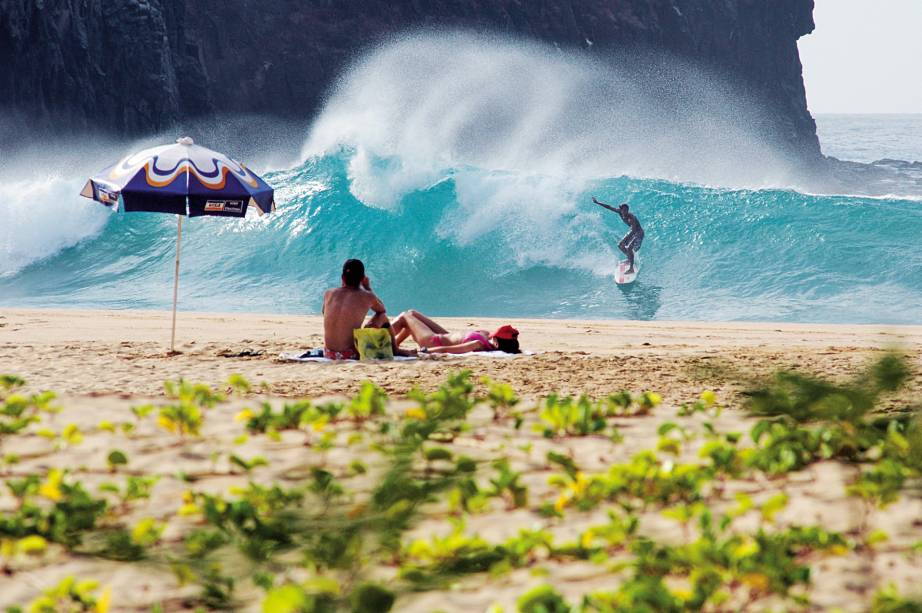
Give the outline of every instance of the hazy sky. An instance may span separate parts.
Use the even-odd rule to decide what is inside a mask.
[[[799,40],[809,107],[813,113],[922,113],[922,0],[816,0],[815,18],[817,30]]]

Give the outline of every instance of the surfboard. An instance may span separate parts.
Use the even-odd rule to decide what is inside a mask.
[[[639,260],[635,253],[634,266],[634,271],[629,274],[626,272],[630,266],[626,260],[619,262],[619,265],[614,277],[615,282],[620,285],[632,283],[636,278],[639,271]]]

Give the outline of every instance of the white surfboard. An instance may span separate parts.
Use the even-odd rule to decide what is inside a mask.
[[[632,283],[636,278],[639,271],[639,260],[635,253],[634,264],[634,271],[628,274],[627,271],[629,267],[629,263],[625,260],[620,262],[614,277],[615,282],[620,285]]]

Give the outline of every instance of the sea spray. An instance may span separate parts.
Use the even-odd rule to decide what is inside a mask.
[[[31,263],[52,255],[90,236],[96,235],[107,222],[108,212],[97,206],[74,202],[73,195],[81,189],[82,184],[72,178],[51,175],[18,180],[0,177],[0,277],[9,276]]]
[[[547,46],[458,33],[410,36],[385,44],[359,62],[343,77],[316,123],[304,148],[305,158],[325,153],[344,145],[356,149],[349,173],[367,204],[394,206],[403,186],[421,187],[445,170],[467,166],[487,170],[517,172],[585,180],[625,175],[733,187],[787,186],[798,162],[783,155],[776,143],[756,129],[766,121],[761,106],[708,70],[668,56],[646,54],[592,59],[584,55],[566,54]],[[387,159],[388,173],[376,174],[372,159]]]
[[[625,175],[727,185],[780,183],[794,166],[751,128],[761,122],[760,108],[706,70],[663,56],[636,56],[595,61],[540,45],[461,33],[413,35],[384,44],[346,73],[312,130],[304,150],[307,157],[342,151],[348,158],[349,189],[365,205],[391,210],[398,209],[404,197],[450,176],[458,206],[447,212],[436,230],[439,236],[463,246],[487,236],[520,267],[539,265],[583,268],[599,275],[610,274],[617,265],[606,230],[582,208],[587,190],[599,180]]]
[[[197,140],[241,159],[258,172],[266,168],[283,168],[297,163],[299,150],[308,124],[305,120],[280,120],[257,116],[238,115],[205,118],[177,126],[170,132],[136,139],[118,138],[104,131],[68,134],[42,133],[26,137],[10,128],[10,117],[0,116],[0,260],[0,276],[8,276],[33,263],[98,234],[113,217],[112,210],[77,196],[88,178],[124,155],[156,145],[174,141],[180,135],[191,135]]]
[[[278,213],[253,220],[193,219],[185,227],[179,308],[194,310],[317,313],[324,288],[338,283],[338,270],[347,256],[365,259],[373,286],[393,313],[411,307],[436,315],[546,317],[919,323],[922,310],[922,254],[916,245],[922,230],[922,207],[908,197],[837,196],[825,186],[796,187],[798,162],[758,132],[759,107],[701,69],[660,63],[661,80],[637,81],[643,66],[625,70],[529,44],[460,36],[426,35],[382,45],[348,72],[309,133],[263,120],[267,138],[242,147],[231,124],[193,137],[270,168],[263,176],[277,188]],[[63,169],[53,193],[29,188],[30,206],[89,206],[81,215],[105,215],[102,228],[90,224],[73,235],[53,238],[54,217],[15,219],[16,235],[51,236],[53,248],[28,252],[29,263],[0,279],[0,305],[129,308],[167,308],[170,304],[176,220],[157,214],[113,214],[64,191],[131,147],[131,143],[91,142],[89,150],[61,146],[61,154],[106,157],[68,166],[53,156],[21,159],[23,169],[50,163]],[[614,202],[629,201],[647,230],[639,280],[630,287],[616,287],[609,277],[620,255],[615,245],[627,228],[615,216],[591,204],[591,195]],[[904,168],[892,164],[879,193],[903,194],[917,189]],[[868,188],[864,178],[883,169],[856,165],[857,188]],[[303,160],[289,164],[292,136],[303,148]]]

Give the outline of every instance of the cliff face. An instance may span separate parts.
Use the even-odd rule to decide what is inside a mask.
[[[0,73],[0,107],[18,111],[39,122],[83,126],[104,126],[125,134],[164,129],[177,120],[212,111],[235,111],[306,117],[316,112],[328,87],[359,52],[389,34],[418,27],[456,27],[512,33],[595,54],[640,47],[662,50],[710,65],[765,103],[770,112],[768,130],[792,149],[811,157],[820,156],[814,121],[808,113],[796,40],[813,29],[813,0],[499,0],[203,0],[0,0],[0,59],[6,69]]]
[[[181,3],[139,0],[0,0],[0,61],[5,69],[0,72],[0,105],[45,123],[58,122],[78,127],[101,125],[123,133],[155,129],[171,122],[183,114],[208,110],[212,105],[202,96],[203,76],[201,63],[185,55],[183,21],[185,8]]]

